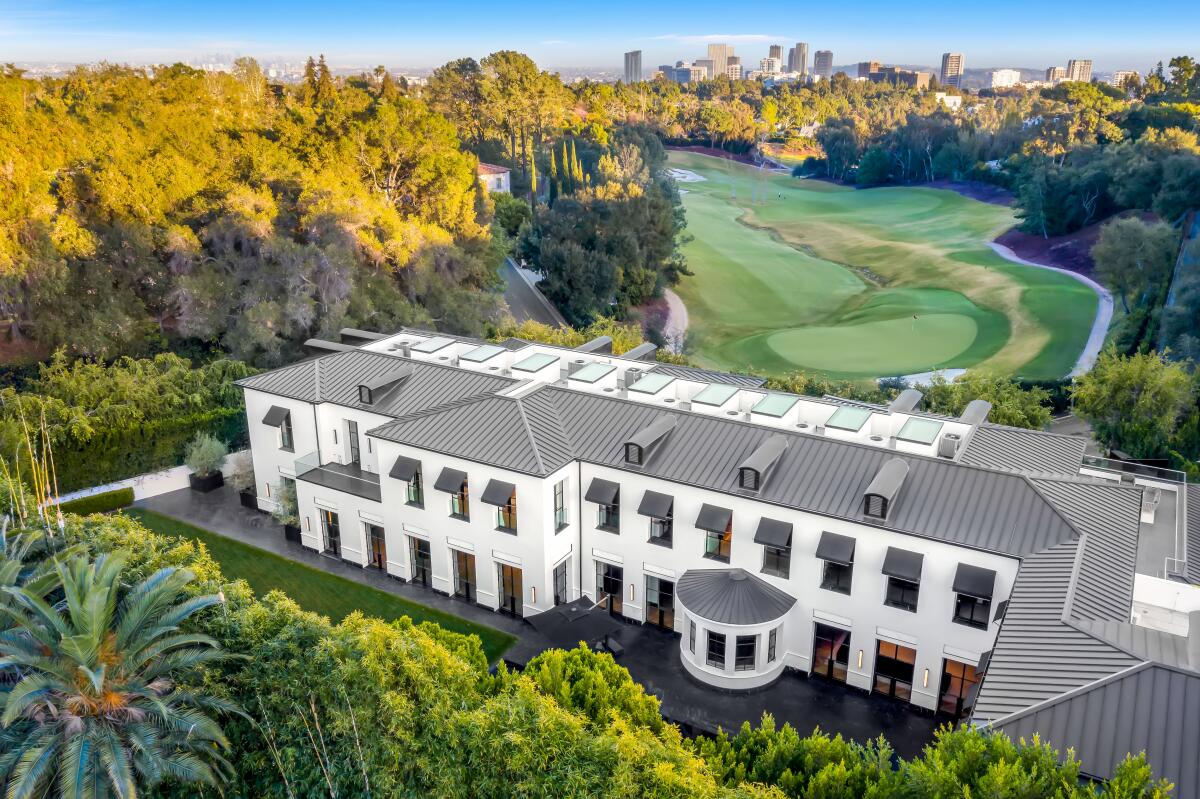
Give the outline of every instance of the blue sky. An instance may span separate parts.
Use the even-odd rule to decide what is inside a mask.
[[[644,67],[701,56],[708,41],[729,41],[746,63],[757,63],[771,43],[810,42],[810,50],[833,49],[837,65],[874,58],[885,62],[935,65],[945,50],[964,51],[968,67],[1019,66],[1042,68],[1074,57],[1095,59],[1097,70],[1128,68],[1144,70],[1155,62],[1186,52],[1200,56],[1200,1],[1164,0],[1148,5],[1102,0],[904,3],[876,0],[811,4],[765,0],[758,2],[572,0],[511,2],[466,0],[450,2],[338,2],[334,0],[159,0],[0,0],[0,61],[112,61],[141,63],[191,59],[210,53],[251,54],[263,60],[296,58],[323,51],[334,65],[355,66],[382,63],[394,68],[433,66],[459,56],[480,57],[500,48],[527,52],[543,66],[618,66],[623,50],[642,49]]]

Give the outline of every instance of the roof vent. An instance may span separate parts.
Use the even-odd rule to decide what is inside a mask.
[[[612,354],[612,339],[608,336],[600,336],[574,348],[578,352],[593,353]]]
[[[909,388],[904,390],[889,404],[888,409],[891,412],[906,413],[911,412],[917,409],[923,399],[923,393],[915,389]]]
[[[650,450],[658,444],[676,426],[676,417],[672,415],[665,415],[657,418],[652,422],[636,432],[624,442],[624,461],[630,465],[643,465]]]
[[[359,401],[364,404],[372,405],[390,390],[413,373],[413,367],[409,364],[397,369],[386,372],[369,379],[358,385]]]
[[[865,491],[863,501],[863,515],[879,519],[886,519],[893,503],[901,488],[909,470],[908,462],[900,458],[891,458],[883,464]]]
[[[621,357],[628,359],[647,361],[656,361],[657,346],[649,342],[645,342],[624,353]]]
[[[990,402],[980,399],[974,399],[969,402],[960,416],[959,420],[963,423],[972,426],[976,426],[985,421],[986,421],[992,406]]]
[[[948,432],[941,436],[938,442],[937,449],[937,455],[942,458],[950,459],[954,459],[957,455],[962,439],[960,435],[956,433]]]
[[[742,489],[754,491],[760,491],[767,476],[788,445],[788,441],[785,437],[776,435],[768,438],[761,443],[738,467],[738,486]]]

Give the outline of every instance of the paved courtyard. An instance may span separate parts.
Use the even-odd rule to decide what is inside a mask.
[[[789,673],[765,689],[737,694],[701,685],[685,673],[678,654],[678,635],[652,627],[628,623],[616,636],[625,649],[619,660],[639,683],[660,700],[664,717],[693,733],[712,733],[718,729],[735,730],[745,721],[756,723],[764,712],[772,713],[778,724],[790,723],[803,735],[818,727],[862,742],[884,734],[900,756],[911,757],[930,741],[941,721],[904,703],[815,678]],[[545,642],[528,623],[389,578],[373,570],[364,570],[318,554],[284,539],[282,529],[269,515],[243,507],[229,486],[204,495],[186,488],[139,501],[134,504],[412,601],[515,635],[519,639],[504,659],[521,666],[545,646]]]

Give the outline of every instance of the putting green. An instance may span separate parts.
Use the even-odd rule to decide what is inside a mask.
[[[1013,264],[993,253],[986,243],[1013,223],[1012,210],[967,199],[953,192],[918,188],[889,188],[858,191],[817,181],[808,181],[692,153],[671,152],[670,164],[705,178],[682,186],[690,238],[682,247],[693,275],[676,288],[689,310],[690,345],[699,361],[714,367],[736,369],[751,367],[774,373],[803,369],[846,378],[878,377],[944,368],[980,366],[1030,377],[1058,377],[1068,372],[1086,342],[1097,301],[1093,292],[1069,276]]]

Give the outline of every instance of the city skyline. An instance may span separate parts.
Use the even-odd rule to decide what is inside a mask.
[[[285,61],[323,52],[333,66],[433,67],[459,57],[479,57],[500,49],[520,50],[545,67],[609,67],[620,72],[622,52],[642,50],[644,66],[702,57],[709,43],[728,43],[755,65],[771,46],[807,42],[811,50],[833,50],[840,65],[865,60],[936,67],[943,51],[963,52],[975,67],[1045,68],[1075,58],[1092,59],[1096,71],[1149,68],[1189,48],[1188,18],[1200,25],[1200,12],[1183,0],[1167,0],[1153,18],[1129,18],[1115,2],[1096,2],[1085,7],[1070,3],[1054,7],[1018,1],[1001,20],[967,8],[953,23],[939,28],[918,15],[898,15],[874,0],[851,7],[815,10],[800,26],[788,21],[787,4],[766,2],[751,21],[730,20],[728,5],[700,1],[689,8],[687,17],[621,0],[590,12],[538,2],[501,6],[468,0],[451,10],[414,3],[359,2],[351,11],[300,0],[291,3],[265,2],[249,6],[220,0],[201,3],[185,0],[164,8],[148,8],[136,0],[103,3],[51,0],[37,4],[0,0],[0,50],[7,61],[87,63],[101,60],[135,63],[187,62],[214,52]]]

